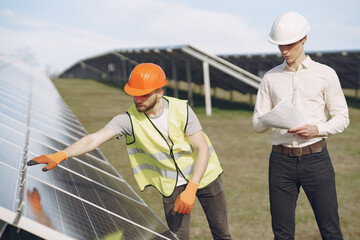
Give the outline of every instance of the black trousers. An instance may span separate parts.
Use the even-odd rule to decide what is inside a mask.
[[[227,213],[227,207],[221,175],[219,178],[204,188],[198,190],[196,195],[205,213],[213,238],[214,239],[230,240],[231,238],[228,226]],[[176,233],[180,240],[186,240],[190,239],[190,217],[191,213],[187,215],[180,214],[173,211],[174,204],[176,199],[185,189],[186,185],[181,185],[183,186],[176,187],[174,193],[169,197],[163,197],[163,201],[166,220],[169,227],[172,232]]]
[[[338,208],[334,170],[326,147],[322,152],[296,157],[291,157],[282,153],[272,152],[270,156],[269,171],[269,183],[270,205],[273,232],[276,240],[294,239],[295,229],[295,210],[299,192],[302,187],[312,207],[322,238],[328,240],[343,239],[339,223]]]

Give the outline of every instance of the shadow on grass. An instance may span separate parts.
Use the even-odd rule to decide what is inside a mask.
[[[222,99],[220,99],[212,97],[211,99],[211,103],[213,110],[236,110],[249,112],[253,112],[253,107],[250,103],[242,102],[232,102],[228,100]],[[205,105],[205,100],[203,95],[195,93],[193,93],[193,101],[194,103],[193,108],[202,111]],[[122,83],[116,83],[108,82],[97,80],[98,82],[106,85],[112,87],[119,89],[123,91],[124,85],[126,84]],[[187,99],[187,91],[182,90],[178,90],[178,98],[183,99]],[[164,95],[170,96],[174,96],[174,89],[170,87],[166,87],[166,94]]]

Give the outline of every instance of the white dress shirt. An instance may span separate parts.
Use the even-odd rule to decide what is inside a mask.
[[[332,68],[314,61],[308,55],[305,60],[301,63],[295,72],[287,65],[286,61],[267,72],[264,76],[258,90],[253,118],[253,127],[256,132],[263,132],[270,128],[262,124],[258,119],[258,117],[268,112],[282,100],[286,99],[291,102],[302,114],[307,124],[316,125],[318,128],[320,136],[312,139],[305,139],[293,134],[287,133],[287,129],[272,128],[271,141],[271,145],[284,145],[290,147],[301,147],[309,145],[329,136],[343,131],[349,124],[348,108],[337,74]]]

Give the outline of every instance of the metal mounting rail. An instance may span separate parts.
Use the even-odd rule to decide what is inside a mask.
[[[213,67],[214,67],[221,71],[257,89],[258,89],[261,81],[261,78],[235,65],[221,58],[214,55],[211,55],[193,47],[193,46],[188,45],[180,49],[184,52],[202,61],[207,62]]]

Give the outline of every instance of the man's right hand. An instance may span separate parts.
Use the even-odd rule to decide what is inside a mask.
[[[45,155],[38,156],[27,162],[27,166],[31,166],[39,164],[48,164],[41,170],[45,172],[54,168],[57,167],[60,162],[64,160],[67,160],[67,155],[65,151],[60,151],[53,154]]]

